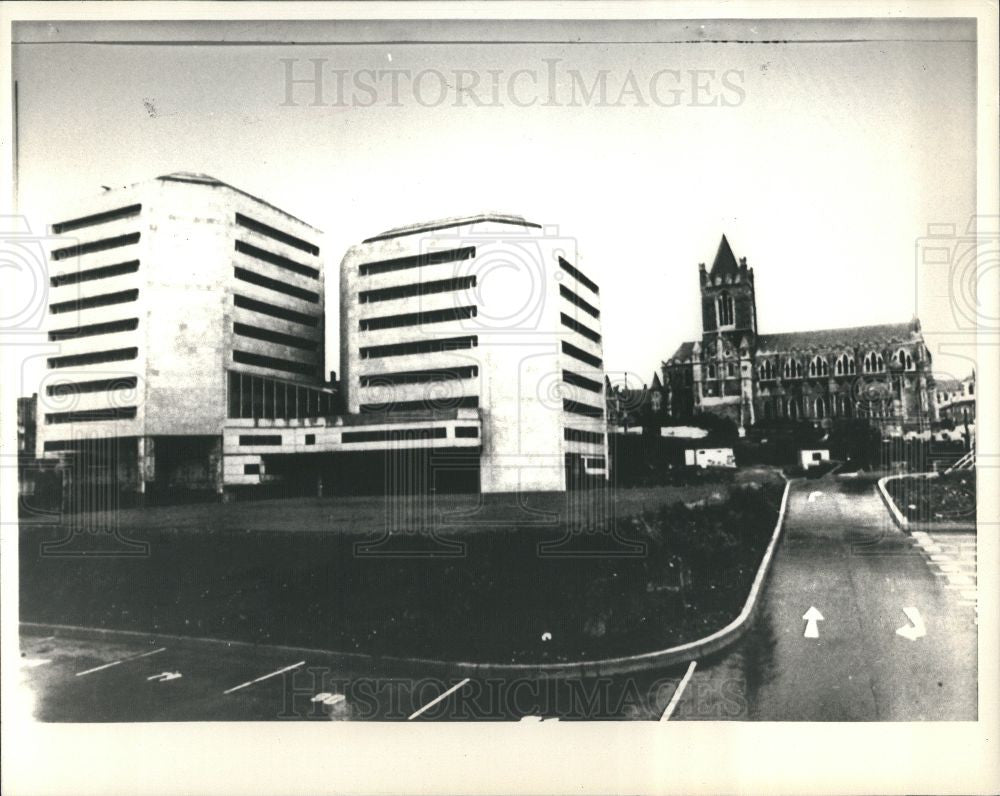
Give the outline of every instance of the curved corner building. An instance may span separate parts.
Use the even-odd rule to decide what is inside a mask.
[[[441,434],[463,436],[466,444],[479,440],[479,488],[483,493],[564,490],[595,477],[607,479],[607,448],[599,286],[579,270],[574,241],[516,216],[485,214],[398,228],[368,239],[348,250],[341,267],[341,364],[343,399],[348,416],[381,432],[357,438],[359,444],[385,450],[401,444],[447,446],[454,444]],[[444,418],[454,418],[447,429],[440,429]]]

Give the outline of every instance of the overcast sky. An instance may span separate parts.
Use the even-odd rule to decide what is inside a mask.
[[[179,170],[208,173],[274,203],[327,233],[328,368],[337,368],[337,267],[347,246],[392,226],[491,209],[522,215],[572,240],[582,269],[602,285],[606,368],[633,373],[632,385],[646,381],[680,342],[700,334],[697,264],[711,261],[722,233],[756,271],[759,327],[766,332],[905,321],[918,311],[932,347],[957,327],[944,288],[918,285],[915,251],[929,224],[953,224],[963,232],[975,206],[975,45],[963,27],[862,25],[833,37],[773,22],[779,35],[726,30],[738,38],[864,38],[890,31],[884,40],[861,42],[710,43],[644,43],[667,27],[591,28],[576,35],[567,22],[558,27],[560,41],[599,37],[604,43],[455,43],[470,31],[405,28],[407,39],[450,38],[450,43],[402,43],[399,24],[368,23],[358,28],[311,25],[307,39],[352,38],[355,44],[122,45],[66,43],[64,39],[89,37],[50,25],[20,29],[13,62],[19,92],[18,182],[20,208],[36,229],[52,221],[67,200]],[[314,75],[312,59],[322,59],[321,105],[309,84],[287,85],[288,68],[297,79]],[[148,25],[127,35],[151,41],[180,37]],[[506,38],[551,38],[550,29],[521,26]],[[937,369],[964,375],[969,363],[938,356]],[[246,38],[244,27],[215,27],[231,39]],[[713,38],[687,25],[676,38]],[[477,34],[504,37],[495,23]]]

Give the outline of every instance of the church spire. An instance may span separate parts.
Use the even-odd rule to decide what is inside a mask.
[[[740,271],[735,257],[725,234],[723,234],[710,273],[710,277],[715,278],[716,276],[735,275]]]

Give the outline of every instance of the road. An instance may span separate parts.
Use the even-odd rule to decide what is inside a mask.
[[[977,711],[975,536],[910,536],[898,530],[870,484],[829,476],[795,483],[790,492],[783,535],[755,623],[739,643],[712,658],[637,676],[581,679],[566,677],[499,679],[382,676],[332,653],[120,636],[104,640],[73,638],[71,633],[49,634],[24,626],[21,641],[24,709],[47,721],[350,720],[572,720],[585,719],[827,721],[975,720]]]

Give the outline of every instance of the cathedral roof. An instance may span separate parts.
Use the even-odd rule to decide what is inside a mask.
[[[959,380],[952,377],[944,377],[935,375],[934,379],[936,387],[940,390],[945,391],[960,391],[962,388],[962,382]]]
[[[680,344],[680,345],[668,361],[671,360],[682,362],[686,361],[690,358],[694,344],[694,341],[687,341]]]
[[[716,276],[735,275],[739,273],[739,268],[735,257],[728,241],[725,235],[723,235],[720,242],[719,247],[709,274],[713,278]]]
[[[794,349],[851,347],[868,343],[877,344],[912,342],[920,340],[920,334],[912,322],[840,328],[758,335],[755,348],[759,352],[780,352]]]
[[[845,348],[867,344],[880,345],[920,341],[921,337],[919,329],[911,322],[803,331],[759,335],[756,339],[755,349],[757,353],[773,353],[814,348],[829,349]],[[680,344],[668,361],[685,362],[690,359],[697,341],[687,341]]]

